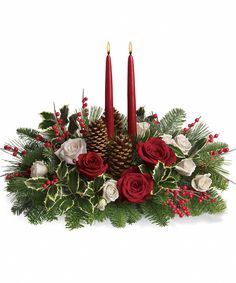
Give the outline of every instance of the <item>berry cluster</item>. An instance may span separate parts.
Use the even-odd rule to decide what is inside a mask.
[[[184,205],[189,201],[187,200],[183,200],[183,199],[178,201],[177,204],[173,204],[175,203],[170,199],[167,199],[166,203],[172,208],[172,212],[175,214],[179,215],[180,218],[184,217],[184,215],[189,216],[190,216],[190,212],[188,207]]]
[[[153,113],[153,119],[154,117],[153,123],[157,125],[160,123],[158,117],[159,116],[155,113],[154,115]]]
[[[55,177],[54,175],[53,180],[49,180],[49,178],[42,186],[42,188],[47,189],[52,185],[53,185],[59,181],[58,177],[56,175]]]
[[[36,135],[35,139],[38,141],[44,141],[44,140],[43,136],[39,135]]]
[[[200,120],[200,116],[199,118],[195,118],[194,122],[189,124],[188,123],[188,127],[183,129],[185,136],[189,131],[189,130],[195,126],[197,122],[198,123]]]
[[[15,177],[28,177],[26,178],[30,177],[30,169],[26,170],[28,171],[23,172],[15,171],[17,172],[7,174],[5,177],[5,180],[9,180],[8,181]]]
[[[83,119],[82,114],[83,113],[79,112],[77,114],[77,120],[79,124],[80,128],[80,133],[84,135],[86,135],[87,132],[86,127],[86,126]]]
[[[70,132],[65,130],[65,126],[63,124],[63,120],[59,117],[61,116],[60,112],[56,112],[55,115],[57,120],[57,124],[53,125],[52,127],[55,137],[57,137],[58,142],[61,142],[68,138],[70,136]]]
[[[208,142],[211,143],[215,142],[214,141],[215,138],[216,140],[219,136],[219,134],[215,134],[215,135],[210,134],[208,138]]]
[[[24,150],[20,152],[18,147],[14,147],[14,148],[8,145],[6,145],[4,146],[4,150],[5,150],[13,153],[12,154],[15,158],[19,153],[19,155],[24,156],[28,153],[26,152],[28,151]]]
[[[223,153],[228,153],[229,152],[229,148],[228,147],[224,147],[226,148],[223,148],[217,151],[210,151],[209,153],[212,159],[213,161],[215,157],[215,156],[225,154]]]
[[[53,144],[49,141],[47,141],[44,143],[44,147],[49,149],[52,148],[53,148]]]

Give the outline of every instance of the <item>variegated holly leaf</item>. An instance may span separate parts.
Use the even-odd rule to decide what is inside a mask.
[[[72,169],[68,174],[67,181],[68,179],[68,187],[70,191],[72,194],[76,194],[79,190],[80,182],[80,178],[77,170],[76,169]]]
[[[48,198],[55,202],[57,199],[61,197],[61,187],[54,185],[52,186],[50,186],[49,190],[48,188],[47,196]]]
[[[64,198],[64,199],[61,203],[59,207],[59,209],[62,214],[66,212],[72,207],[73,207],[75,202],[74,201],[73,199],[69,198]]]
[[[67,165],[65,161],[62,161],[59,165],[56,171],[57,175],[60,180],[62,180],[66,177],[68,173],[68,169]]]
[[[160,182],[165,173],[165,168],[163,163],[159,162],[158,162],[153,171],[152,175],[155,182],[158,183]]]
[[[33,190],[39,191],[37,190],[42,190],[42,185],[46,183],[47,179],[42,177],[37,177],[39,178],[31,178],[27,180],[24,182],[27,187]]]

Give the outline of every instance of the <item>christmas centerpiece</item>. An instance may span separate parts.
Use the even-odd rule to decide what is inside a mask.
[[[134,67],[131,43],[130,45],[128,63],[128,113],[126,117],[113,107],[113,94],[110,49],[109,44],[106,65],[105,109],[98,107],[88,107],[88,98],[83,95],[81,108],[75,113],[69,113],[69,106],[64,106],[58,110],[54,105],[54,112],[41,112],[42,121],[38,130],[23,128],[16,129],[20,138],[5,145],[2,150],[14,156],[5,169],[6,189],[10,196],[13,203],[12,212],[16,214],[24,214],[32,224],[36,224],[46,221],[56,220],[60,216],[64,216],[67,228],[72,229],[107,219],[116,227],[120,227],[137,222],[143,215],[153,223],[164,226],[177,215],[181,217],[197,216],[204,213],[214,214],[222,212],[227,206],[219,193],[228,187],[228,173],[225,167],[225,157],[230,151],[227,144],[217,141],[218,135],[210,132],[207,127],[198,117],[191,123],[186,123],[186,114],[184,110],[177,108],[170,111],[159,120],[158,115],[154,112],[147,116],[143,107],[136,109]]]

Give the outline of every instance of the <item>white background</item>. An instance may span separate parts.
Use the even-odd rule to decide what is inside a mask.
[[[220,139],[228,142],[231,149],[236,147],[235,128],[236,60],[236,10],[235,1],[200,0],[196,1],[161,1],[155,0],[137,1],[90,1],[15,1],[0,1],[0,144],[15,137],[15,129],[20,126],[37,127],[39,120],[37,113],[43,110],[52,110],[53,102],[59,107],[68,103],[73,110],[80,106],[82,88],[84,88],[90,105],[104,105],[104,82],[106,42],[110,40],[113,69],[115,105],[121,112],[126,113],[126,76],[128,49],[128,42],[132,40],[136,74],[137,102],[138,106],[146,105],[148,110],[153,110],[161,116],[173,107],[183,107],[189,115],[189,122],[200,115],[207,122],[214,133],[220,133]],[[236,254],[236,187],[231,185],[229,191],[223,193],[229,207],[223,216],[205,216],[187,219],[176,219],[166,228],[154,227],[145,220],[124,229],[115,229],[108,223],[101,224],[70,232],[64,229],[63,221],[35,226],[28,224],[26,218],[12,215],[10,211],[10,203],[4,190],[4,183],[1,177],[0,187],[0,281],[5,283],[14,282],[105,282],[228,282],[236,282],[235,268]],[[231,178],[235,180],[236,161],[231,168]],[[230,158],[235,160],[235,152]],[[1,154],[1,159],[6,157]]]

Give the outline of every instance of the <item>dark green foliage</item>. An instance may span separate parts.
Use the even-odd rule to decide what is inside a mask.
[[[75,134],[75,133],[79,128],[77,121],[77,116],[78,115],[74,114],[70,116],[69,119],[69,125],[68,129],[69,131],[72,135]]]
[[[17,130],[17,134],[22,138],[26,138],[35,139],[36,136],[39,135],[39,131],[33,129],[27,128],[18,128]]]
[[[159,226],[164,226],[168,225],[170,219],[174,217],[174,215],[171,210],[167,205],[163,205],[163,203],[162,198],[158,197],[152,197],[154,198],[148,200],[144,203],[141,206],[144,216],[148,219],[154,224],[161,225]]]

